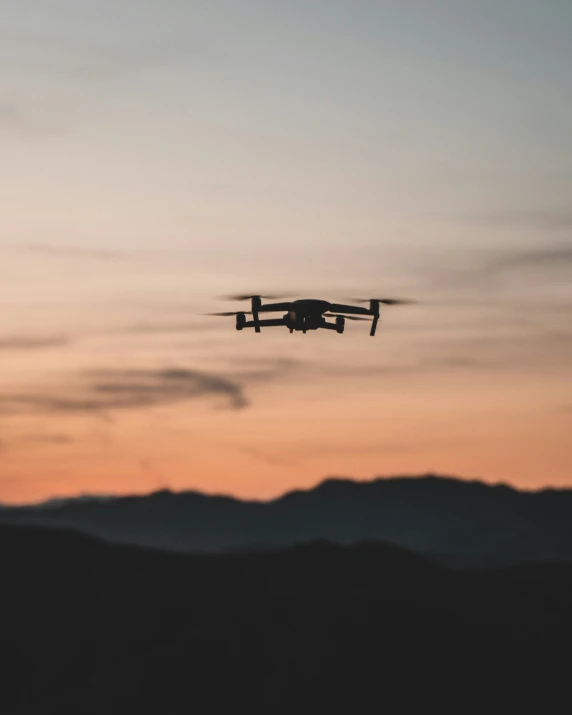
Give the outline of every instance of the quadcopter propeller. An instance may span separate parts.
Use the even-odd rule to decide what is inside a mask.
[[[371,318],[362,317],[347,315],[342,315],[329,313],[324,316],[327,317],[342,317],[347,320],[362,321],[369,321],[370,319]]]
[[[227,312],[223,312],[205,313],[202,315],[215,316],[224,316],[226,317],[231,316],[235,316],[241,313],[244,314],[251,314],[251,312],[249,311],[231,311]]]
[[[373,298],[369,299],[357,298],[350,299],[350,300],[361,303],[370,303],[371,301],[375,301],[381,304],[390,305],[400,305],[415,304],[416,301],[409,299],[399,299],[385,298],[386,299]]]
[[[241,294],[237,295],[232,295],[222,296],[222,300],[241,301],[246,301],[254,299],[254,298],[270,300],[275,300],[284,298],[289,297],[284,295],[246,295]]]

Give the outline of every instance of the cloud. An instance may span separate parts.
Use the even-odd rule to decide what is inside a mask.
[[[572,286],[572,241],[560,242],[541,246],[524,248],[516,247],[493,250],[465,252],[456,265],[434,267],[429,274],[427,287],[431,292],[426,301],[420,298],[420,303],[429,306],[439,306],[453,308],[495,308],[499,313],[523,306],[547,310],[560,309],[565,305],[567,310],[572,309],[572,301],[565,298],[556,306],[544,290],[540,290],[535,280],[551,285],[555,282],[561,287],[567,284]],[[435,293],[440,296],[438,300],[434,299]]]
[[[228,445],[237,452],[274,467],[296,467],[299,463],[298,455],[294,456],[293,454],[293,450],[285,450],[289,456],[275,455],[269,451],[262,448],[254,448],[246,446]]]
[[[477,375],[509,373],[517,369],[522,373],[531,371],[556,370],[569,374],[572,357],[572,328],[552,328],[539,319],[537,325],[523,326],[516,330],[507,325],[488,329],[485,323],[478,329],[460,329],[456,326],[451,330],[438,333],[422,332],[417,336],[413,333],[393,346],[386,342],[385,354],[381,359],[378,353],[358,353],[345,359],[340,355],[326,355],[322,358],[276,363],[276,367],[255,374],[241,373],[252,383],[267,381],[289,383],[299,385],[340,382],[346,390],[350,382],[357,383],[362,382],[404,381],[411,377],[427,377],[464,376],[468,380]]]
[[[0,100],[0,131],[27,134],[66,134],[79,119],[78,108],[89,112],[94,89],[119,92],[135,81],[180,62],[191,56],[196,57],[197,51],[188,40],[175,42],[172,34],[159,31],[155,37],[129,33],[116,33],[117,19],[115,9],[108,30],[93,34],[93,28],[77,27],[75,31],[58,33],[26,31],[0,26],[0,66],[9,80],[6,86],[21,87],[19,95]],[[26,89],[30,80],[50,89],[32,94]],[[141,6],[137,4],[131,26],[141,24]]]
[[[524,228],[531,227],[540,230],[547,231],[567,230],[572,228],[572,210],[569,208],[547,208],[543,209],[526,209],[497,212],[480,217],[479,221],[489,226],[508,227],[520,227]]]
[[[563,266],[572,267],[572,245],[562,245],[545,248],[520,251],[513,251],[495,259],[490,260],[484,268],[489,272],[496,272],[521,268],[536,268],[544,270],[555,268],[560,268]]]
[[[76,440],[68,435],[55,433],[33,433],[10,437],[5,439],[0,442],[0,449],[9,449],[15,446],[39,444],[48,445],[67,445],[75,443]]]
[[[238,369],[238,373],[242,379],[246,379],[250,382],[264,381],[290,373],[294,374],[300,369],[304,369],[312,363],[287,357],[262,357],[258,356],[254,358],[243,357],[240,361],[236,361],[233,357],[233,364]]]
[[[30,127],[28,119],[18,106],[15,104],[3,101],[4,102],[0,102],[0,129],[12,131],[29,131]]]
[[[63,129],[60,123],[49,118],[50,112],[45,111],[45,107],[40,110],[29,103],[16,100],[11,101],[5,100],[0,102],[0,131],[15,134],[24,134],[28,135],[37,134],[57,134],[62,133]]]
[[[174,42],[173,32],[160,33],[160,23],[154,36],[116,32],[119,15],[114,15],[107,31],[99,32],[95,37],[90,30],[80,26],[69,32],[59,32],[55,35],[49,32],[0,28],[0,58],[8,67],[13,68],[21,75],[41,75],[85,81],[106,81],[120,77],[128,77],[165,66],[172,60],[179,60],[197,51],[187,42]],[[141,22],[142,8],[138,2],[130,23]],[[155,12],[149,8],[155,19]]]
[[[32,413],[56,413],[65,414],[84,413],[105,416],[108,411],[127,409],[140,409],[178,403],[210,396],[221,396],[225,398],[230,409],[243,409],[249,405],[241,384],[222,376],[178,368],[168,368],[161,370],[107,370],[93,371],[83,375],[80,385],[66,390],[30,393],[8,394],[0,395],[0,413],[7,414]]]
[[[64,246],[55,244],[37,244],[33,243],[26,246],[26,250],[30,252],[59,257],[83,258],[110,261],[118,260],[126,258],[129,254],[126,252],[108,249],[101,249],[85,247]]]
[[[152,479],[154,487],[159,490],[168,489],[168,482],[156,467],[154,463],[148,460],[142,459],[137,461],[137,463],[141,472],[145,477],[149,477]]]
[[[382,364],[356,365],[325,365],[315,366],[314,372],[332,376],[353,376],[357,379],[366,379],[378,377],[394,377],[402,375],[460,371],[477,371],[490,366],[482,358],[448,355],[447,346],[443,346],[441,354],[421,356],[412,361],[406,358],[400,361]]]
[[[219,329],[221,326],[214,323],[204,323],[198,322],[189,322],[141,323],[125,326],[112,331],[108,331],[108,334],[147,335],[154,335],[195,332],[206,332]]]
[[[0,351],[36,350],[70,345],[71,339],[66,336],[12,336],[10,337],[0,338]]]
[[[37,434],[32,434],[22,435],[11,442],[17,441],[18,443],[31,444],[47,444],[58,445],[73,444],[76,440],[68,435],[62,434],[39,433]]]

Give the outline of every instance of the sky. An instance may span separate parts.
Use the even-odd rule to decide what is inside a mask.
[[[431,472],[531,488],[572,486],[572,152],[572,4],[566,0],[224,0],[4,0],[0,16],[0,503],[20,503],[73,494],[144,493],[158,489],[190,489],[264,499],[335,476],[359,478]],[[365,323],[347,323],[344,335],[328,331],[289,334],[286,328],[236,332],[233,319],[202,315],[241,307],[220,297],[237,292],[278,294],[342,301],[357,297],[406,297],[418,303],[386,309],[374,339]]]

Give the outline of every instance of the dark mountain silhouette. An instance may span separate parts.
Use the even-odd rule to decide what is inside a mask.
[[[178,551],[217,552],[290,545],[320,539],[347,545],[362,540],[380,540],[402,546],[450,565],[483,567],[545,561],[572,562],[572,490],[519,491],[504,485],[492,485],[430,475],[422,477],[380,479],[370,482],[330,479],[307,491],[295,491],[268,502],[243,501],[226,496],[211,496],[195,492],[159,491],[146,496],[84,499],[34,507],[9,508],[0,512],[0,520],[15,523],[69,527],[113,541]]]
[[[263,712],[267,713],[382,712],[420,712],[419,708],[455,712],[512,712],[525,704],[534,712],[549,712],[549,698],[563,692],[568,682],[568,654],[572,625],[572,567],[551,565],[521,567],[489,572],[450,570],[400,548],[380,543],[364,543],[345,547],[321,541],[284,549],[240,554],[188,555],[113,544],[71,531],[4,525],[0,527],[2,586],[0,592],[2,676],[1,709],[3,715],[101,713]]]

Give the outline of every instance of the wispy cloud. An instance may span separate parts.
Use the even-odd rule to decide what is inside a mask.
[[[489,329],[484,325],[477,330],[461,330],[456,327],[452,331],[435,334],[424,332],[417,336],[414,332],[396,345],[388,349],[383,357],[360,354],[350,355],[346,361],[330,354],[322,359],[291,361],[285,360],[284,364],[259,375],[261,379],[277,382],[288,382],[298,385],[341,380],[345,386],[349,382],[370,381],[374,382],[406,380],[410,377],[425,376],[465,375],[467,380],[473,375],[510,373],[516,370],[522,372],[548,370],[570,373],[572,362],[572,329],[550,327],[539,321],[538,325],[512,330],[508,324],[505,330]],[[380,331],[380,339],[383,340],[383,327]]]
[[[67,445],[75,443],[75,439],[68,435],[55,433],[52,434],[48,433],[39,433],[35,434],[25,434],[17,438],[17,442],[25,444],[40,444],[63,445]]]
[[[180,322],[159,322],[149,323],[145,322],[137,323],[120,327],[112,331],[107,331],[111,334],[142,335],[156,335],[182,333],[205,332],[214,331],[223,327],[215,323],[200,322],[196,321]]]
[[[417,355],[413,361],[405,356],[400,360],[395,358],[393,361],[374,364],[354,364],[318,363],[299,366],[295,374],[296,379],[303,377],[314,380],[320,376],[329,377],[340,376],[354,377],[356,379],[368,379],[387,376],[393,378],[399,375],[430,373],[436,373],[442,371],[472,371],[482,369],[486,364],[482,359],[475,357],[449,355],[444,350],[442,354],[428,355]]]
[[[536,283],[530,283],[532,273],[538,281],[551,282],[557,279],[560,286],[568,284],[572,287],[572,239],[537,247],[513,247],[495,250],[467,252],[459,256],[457,265],[434,266],[427,271],[430,296],[427,305],[439,303],[431,300],[431,296],[441,295],[440,304],[461,307],[495,307],[500,311],[513,308],[516,304],[533,306],[549,308],[546,291],[538,290]],[[509,279],[511,291],[506,290]],[[572,308],[569,300],[568,309]]]
[[[0,444],[0,449],[3,447],[7,449],[14,447],[33,445],[69,445],[77,442],[74,438],[68,435],[57,433],[50,433],[40,432],[38,433],[23,434],[6,437]]]
[[[478,222],[493,227],[513,227],[532,228],[545,231],[551,231],[566,230],[572,228],[572,210],[568,207],[555,207],[551,208],[527,209],[498,211],[478,217]]]
[[[241,384],[223,376],[176,368],[168,368],[160,370],[109,370],[93,371],[83,375],[79,385],[70,386],[66,389],[17,393],[0,395],[0,413],[6,414],[31,413],[58,413],[63,414],[84,413],[102,415],[117,410],[149,408],[212,396],[224,397],[229,409],[243,409],[249,404]]]
[[[0,132],[10,135],[16,135],[21,134],[27,137],[35,135],[41,136],[62,134],[66,132],[66,122],[61,119],[61,106],[46,104],[41,104],[35,101],[14,97],[0,100]]]
[[[97,41],[92,34],[82,36],[81,27],[75,32],[54,34],[30,31],[26,32],[7,27],[0,29],[0,64],[4,74],[13,75],[13,86],[22,88],[20,94],[0,101],[0,132],[28,134],[66,134],[78,118],[78,110],[85,102],[88,94],[99,87],[108,91],[120,91],[123,84],[169,66],[170,62],[179,62],[190,54],[189,42],[174,42],[172,37],[159,35],[155,38],[148,37],[138,42],[138,35],[109,38],[110,33],[99,32]],[[26,88],[30,81],[51,87],[53,91],[30,94]],[[133,22],[140,22],[139,4]]]
[[[183,58],[196,49],[188,43],[174,42],[172,34],[157,33],[154,37],[101,32],[97,36],[83,32],[84,28],[78,26],[75,31],[57,34],[32,30],[0,29],[0,58],[23,74],[44,75],[86,81],[98,81],[133,75],[163,66],[173,59]],[[132,18],[135,23],[141,19],[141,8],[138,2]]]
[[[533,268],[541,270],[548,270],[565,266],[569,268],[572,267],[572,243],[561,245],[529,250],[507,252],[503,255],[488,261],[484,268],[485,271],[497,273],[503,271],[521,268]]]
[[[373,455],[408,454],[422,449],[405,443],[385,443],[381,441],[377,443],[359,444],[342,443],[338,444],[317,444],[310,442],[293,441],[287,443],[287,449],[278,449],[272,450],[267,448],[235,447],[236,450],[258,461],[264,462],[272,466],[289,467],[295,467],[307,459],[325,456]],[[281,456],[286,450],[287,457]]]
[[[19,105],[15,103],[4,101],[0,101],[0,130],[12,132],[29,132],[35,130],[35,125],[29,118]]]
[[[9,351],[40,350],[50,348],[68,346],[71,342],[71,338],[67,336],[27,336],[16,336],[0,337],[0,351]]]
[[[102,260],[109,261],[120,260],[130,256],[127,252],[108,249],[103,249],[52,244],[31,243],[26,245],[26,250],[32,253],[58,257],[65,257]]]

